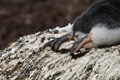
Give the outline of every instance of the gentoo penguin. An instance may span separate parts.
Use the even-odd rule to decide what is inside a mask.
[[[79,50],[83,47],[92,48],[92,47],[107,46],[111,46],[120,43],[120,0],[100,0],[100,1],[95,3],[89,7],[86,11],[82,13],[82,15],[75,19],[75,21],[73,23],[72,32],[69,33],[53,40],[45,44],[44,47],[50,46],[54,51],[58,51],[59,47],[62,43],[67,42],[65,41],[75,40],[71,49],[70,53],[73,54]]]

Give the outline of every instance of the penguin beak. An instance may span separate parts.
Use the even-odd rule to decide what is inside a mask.
[[[59,38],[57,38],[49,42],[44,45],[43,49],[49,46],[50,47],[51,47],[53,51],[58,51],[59,48],[62,44],[71,40],[74,40],[74,38],[72,34],[72,32],[71,32],[67,34],[62,36]]]
[[[73,45],[70,52],[71,54],[72,55],[85,45],[90,42],[92,42],[92,33],[90,33],[84,37],[79,39],[74,43],[73,44]]]

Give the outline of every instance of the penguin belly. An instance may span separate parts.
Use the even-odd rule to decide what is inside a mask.
[[[106,27],[109,25],[102,24],[98,24],[96,25],[92,28],[90,32],[92,33],[92,44],[94,44],[96,46],[110,46],[115,44],[120,43],[120,28],[118,27],[119,28],[109,29]]]

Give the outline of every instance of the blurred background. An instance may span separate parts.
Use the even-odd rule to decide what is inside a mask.
[[[19,37],[30,34],[40,31],[47,30],[45,29],[52,28],[58,26],[64,26],[68,24],[68,23],[72,23],[74,19],[78,16],[92,4],[94,2],[99,0],[0,0],[0,50],[1,50],[8,46],[9,43],[17,40]]]

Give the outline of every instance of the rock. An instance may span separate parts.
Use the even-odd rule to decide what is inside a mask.
[[[120,45],[113,46],[106,48],[93,48],[89,50],[85,49],[86,48],[81,49],[82,54],[78,54],[77,59],[73,59],[70,55],[69,51],[68,50],[74,41],[69,42],[64,44],[63,45],[60,49],[64,49],[63,50],[62,52],[55,52],[53,51],[48,47],[43,50],[42,48],[45,43],[49,41],[55,39],[52,37],[59,37],[66,33],[71,29],[72,25],[70,23],[68,26],[61,28],[58,27],[54,29],[50,29],[42,32],[40,32],[33,34],[24,36],[19,38],[16,42],[10,43],[9,47],[5,48],[5,49],[0,51],[0,80],[120,80]],[[57,30],[57,32],[54,31]]]

